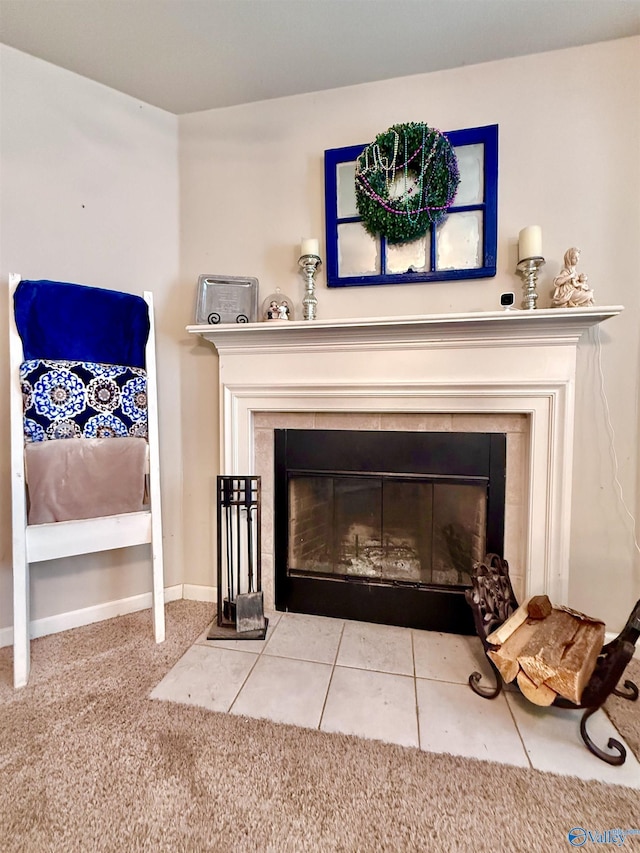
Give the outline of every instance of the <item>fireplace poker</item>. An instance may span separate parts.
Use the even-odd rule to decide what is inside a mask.
[[[226,531],[227,571],[227,582],[228,586],[227,593],[227,597],[228,611],[226,615],[229,620],[233,619],[232,612],[232,602],[234,598],[233,571],[233,533],[231,512],[232,508],[231,501],[231,487],[229,482],[225,480],[224,487],[225,517]]]
[[[236,517],[236,530],[237,534],[236,549],[236,555],[237,559],[236,566],[237,581],[236,602],[237,604],[237,597],[241,592],[241,511],[239,497],[240,481],[238,481],[237,490],[237,499],[236,504],[237,508]]]
[[[252,594],[253,590],[253,531],[252,506],[247,505],[246,509],[247,519],[247,534],[248,568],[248,592]]]

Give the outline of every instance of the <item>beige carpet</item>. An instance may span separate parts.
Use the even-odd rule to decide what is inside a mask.
[[[626,742],[640,762],[640,698],[634,702],[611,695],[605,705],[605,710],[619,732],[624,736]],[[640,660],[635,658],[630,661],[625,671],[622,681],[630,680],[640,688]]]
[[[15,693],[11,687],[11,649],[0,649],[0,849],[5,853],[124,851],[373,851],[557,851],[571,849],[566,834],[574,826],[601,831],[617,827],[639,828],[638,792],[626,788],[356,739],[205,711],[195,707],[148,700],[148,694],[211,620],[211,605],[179,601],[167,606],[168,641],[156,647],[148,611],[34,641],[32,677],[28,687]],[[624,848],[640,850],[640,835],[626,838]]]

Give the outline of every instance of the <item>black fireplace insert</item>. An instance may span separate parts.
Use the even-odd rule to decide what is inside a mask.
[[[463,634],[474,634],[473,618],[463,595],[471,584],[472,565],[489,552],[503,554],[506,462],[506,436],[501,433],[446,433],[327,430],[275,430],[275,600],[277,609]]]

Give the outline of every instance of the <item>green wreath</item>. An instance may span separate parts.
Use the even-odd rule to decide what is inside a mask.
[[[460,178],[456,156],[450,142],[441,132],[421,123],[396,124],[377,136],[374,142],[367,146],[356,161],[355,184],[357,207],[365,228],[373,236],[383,235],[391,245],[410,242],[424,236],[432,224],[440,222],[453,202]]]

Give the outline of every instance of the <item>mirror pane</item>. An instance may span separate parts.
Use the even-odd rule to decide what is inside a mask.
[[[338,271],[340,277],[380,274],[381,270],[379,245],[379,241],[367,233],[361,223],[345,223],[338,225]]]
[[[437,227],[436,236],[436,266],[437,270],[481,268],[482,264],[483,230],[483,215],[481,211],[469,211],[467,212],[452,213]]]
[[[460,181],[454,202],[454,206],[482,203],[484,199],[484,143],[480,143],[472,145],[462,146],[455,149],[460,175]]]
[[[430,256],[431,236],[429,232],[426,236],[406,244],[391,246],[387,246],[386,268],[388,273],[394,274],[423,271],[430,271]]]
[[[355,161],[337,164],[337,214],[338,218],[344,218],[358,215],[355,190]]]

